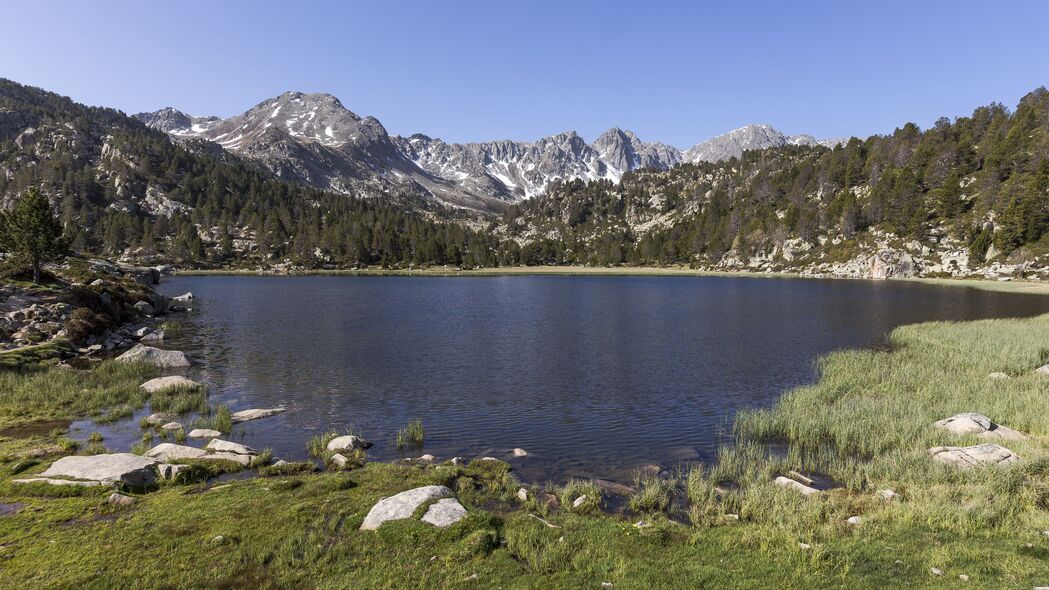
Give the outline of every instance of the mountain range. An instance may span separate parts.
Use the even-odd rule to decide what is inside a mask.
[[[714,162],[741,156],[747,150],[794,145],[837,145],[841,140],[818,140],[808,135],[787,136],[769,125],[749,125],[702,142],[684,151],[664,143],[642,141],[633,132],[613,127],[589,144],[574,130],[529,142],[507,140],[464,143],[450,143],[420,134],[403,137],[389,134],[377,118],[357,116],[331,94],[287,92],[228,119],[191,116],[171,107],[133,117],[177,140],[198,138],[214,142],[230,152],[262,164],[279,178],[337,192],[367,195],[396,192],[426,196],[444,204],[495,213],[510,204],[541,195],[550,183],[574,179],[619,181],[626,172],[642,169],[665,170],[684,162]]]

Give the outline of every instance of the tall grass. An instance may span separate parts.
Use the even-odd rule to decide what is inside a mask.
[[[397,434],[396,443],[398,449],[409,447],[419,447],[423,445],[425,434],[424,428],[421,420],[417,418],[411,420],[408,424],[400,429]]]

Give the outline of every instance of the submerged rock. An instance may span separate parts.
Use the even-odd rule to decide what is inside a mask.
[[[118,357],[117,360],[124,362],[140,362],[163,368],[187,367],[193,364],[183,351],[165,350],[148,346],[141,344],[136,344],[135,346]]]
[[[63,478],[93,481],[111,484],[119,483],[130,486],[139,487],[150,485],[156,480],[156,459],[128,453],[117,453],[88,456],[71,456],[58,459],[46,470],[39,475],[43,478]]]
[[[183,425],[178,422],[173,421],[163,424],[160,428],[161,430],[170,431],[175,431],[183,429]]]
[[[221,432],[216,430],[210,429],[201,429],[199,428],[191,430],[188,434],[188,437],[193,438],[213,438],[221,436],[223,434]]]
[[[459,501],[453,498],[446,498],[437,501],[429,507],[421,519],[422,521],[440,528],[449,526],[458,522],[467,516],[467,510],[461,505]]]
[[[201,384],[185,377],[176,375],[174,376],[167,376],[155,378],[145,382],[140,385],[141,389],[150,393],[162,391],[175,388],[196,388],[201,386]]]
[[[176,418],[176,414],[162,412],[160,413],[154,413],[143,419],[143,423],[148,426],[158,427],[171,421]]]
[[[360,530],[377,530],[384,522],[409,518],[426,502],[452,496],[452,491],[445,486],[431,485],[408,490],[380,500],[373,506],[360,526]]]
[[[1020,461],[1019,457],[1009,449],[992,443],[984,443],[984,444],[966,447],[936,447],[929,450],[930,456],[937,461],[962,468],[966,468],[983,465],[1003,465]]]
[[[252,409],[244,410],[233,413],[231,417],[233,423],[238,423],[267,417],[287,411],[286,408],[280,407],[279,408],[261,409]]]
[[[963,413],[935,422],[934,426],[945,429],[954,434],[961,435],[975,435],[987,438],[992,438],[1006,440],[1019,440],[1027,438],[1024,434],[1012,429],[994,423],[990,418],[978,413]]]

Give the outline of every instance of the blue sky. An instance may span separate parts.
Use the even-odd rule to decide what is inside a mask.
[[[636,131],[643,139],[664,141],[682,147],[749,123],[769,123],[788,133],[834,137],[888,132],[908,120],[927,127],[940,115],[959,116],[994,100],[1012,107],[1023,94],[1049,82],[1049,45],[1045,40],[1049,2],[912,1],[908,2],[702,2],[476,1],[270,2],[220,1],[145,2],[1,0],[0,76],[61,93],[86,104],[112,106],[130,113],[170,106],[195,114],[233,115],[286,90],[333,93],[353,112],[378,117],[392,134],[424,133],[451,141],[502,139],[530,140],[572,128],[589,140],[613,125]]]

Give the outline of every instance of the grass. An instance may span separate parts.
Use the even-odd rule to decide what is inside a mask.
[[[398,430],[396,441],[396,445],[398,449],[409,447],[420,447],[424,444],[425,432],[421,419],[415,418],[410,421],[407,425]]]
[[[537,506],[508,501],[519,486],[504,461],[473,461],[466,466],[369,464],[349,472],[307,473],[313,464],[259,468],[268,477],[209,485],[198,482],[227,467],[204,461],[182,485],[165,484],[126,509],[106,505],[107,490],[61,490],[12,484],[9,479],[38,473],[51,461],[38,458],[72,452],[62,431],[21,439],[0,439],[0,497],[25,507],[0,519],[5,583],[15,587],[116,587],[136,578],[148,587],[259,588],[326,588],[343,586],[349,579],[359,588],[417,587],[422,588],[596,588],[607,582],[615,588],[937,588],[961,583],[959,575],[969,576],[968,588],[1031,587],[1049,582],[1049,577],[1049,453],[1049,378],[1033,374],[1033,369],[1049,361],[1049,315],[1031,319],[925,324],[895,330],[888,351],[839,351],[821,360],[821,381],[786,394],[774,408],[741,413],[735,427],[735,442],[708,466],[696,466],[672,479],[641,478],[625,516],[604,514],[600,489],[590,481],[573,480],[556,490],[562,508],[531,516]],[[933,464],[926,453],[931,446],[982,442],[931,428],[931,422],[964,411],[975,411],[1032,436],[1026,440],[1004,443],[1024,460],[1006,468],[960,471]],[[465,521],[441,530],[415,520],[394,521],[374,533],[357,529],[376,500],[419,485],[449,485],[470,512]],[[826,475],[841,483],[842,488],[807,498],[773,484],[774,477],[791,472]],[[310,452],[322,449],[337,433],[326,433],[311,441]],[[901,496],[887,502],[875,492],[889,487]],[[987,375],[1000,370],[1013,378],[993,381]],[[863,518],[859,527],[844,522],[853,515]],[[634,527],[640,512],[648,526]]]

